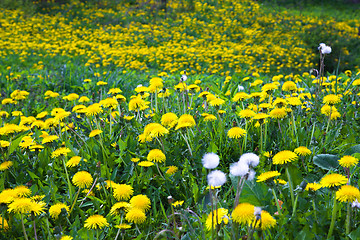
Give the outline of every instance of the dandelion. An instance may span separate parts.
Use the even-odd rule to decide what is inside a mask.
[[[115,225],[115,228],[122,229],[124,230],[127,229],[131,228],[131,225],[123,223],[121,224]]]
[[[228,212],[228,210],[224,208],[218,208],[210,213],[207,218],[205,224],[208,231],[212,229],[213,228],[215,229],[217,225],[219,225],[223,222],[224,224],[228,224],[229,220],[229,217],[227,216]]]
[[[297,91],[297,87],[295,83],[292,81],[286,81],[282,86],[282,91]]]
[[[273,178],[277,176],[278,176],[282,175],[277,171],[267,171],[269,172],[265,172],[261,174],[257,177],[257,182],[263,182]]]
[[[343,185],[347,183],[348,182],[348,178],[345,176],[339,174],[333,173],[334,174],[329,174],[323,177],[320,181],[321,186],[324,187],[331,187]]]
[[[149,161],[142,161],[138,163],[138,166],[145,167],[149,167],[155,165],[153,162]]]
[[[216,116],[215,116],[212,114],[208,114],[204,117],[204,121],[206,122],[210,121],[208,122],[215,121],[217,119]]]
[[[85,171],[81,171],[79,172],[78,172],[73,176],[72,181],[74,185],[80,188],[86,188],[91,186],[93,182],[93,178],[92,178],[91,174]]]
[[[283,108],[273,108],[275,109],[271,110],[269,114],[271,118],[276,119],[282,119],[286,117],[287,117],[287,113],[285,109]]]
[[[230,173],[234,176],[238,176],[242,177],[249,173],[249,165],[246,163],[240,162],[236,162],[230,165]]]
[[[215,170],[211,172],[207,175],[208,185],[215,187],[220,186],[222,186],[226,181],[226,175],[221,171],[219,170]]]
[[[9,228],[9,226],[7,221],[4,217],[3,219],[0,215],[0,229],[4,229],[2,230],[7,231]]]
[[[101,104],[97,103],[95,103],[89,106],[85,109],[84,110],[84,111],[87,117],[88,116],[95,116],[99,114],[103,111],[101,107]]]
[[[146,219],[146,217],[145,212],[140,209],[136,208],[133,208],[129,210],[126,215],[125,218],[127,221],[132,222],[136,224],[140,224],[144,222]]]
[[[47,135],[49,136],[45,136],[42,141],[42,144],[50,143],[56,140],[58,140],[59,137],[56,135]]]
[[[183,128],[192,127],[196,125],[196,123],[193,117],[194,116],[192,116],[188,114],[183,114],[179,119],[176,127],[175,130],[177,130],[181,128]]]
[[[292,162],[298,159],[298,156],[293,152],[288,150],[284,150],[274,155],[273,160],[273,164],[277,165],[280,164],[280,165],[285,164],[289,162]]]
[[[220,159],[218,155],[214,153],[207,153],[203,156],[202,161],[202,163],[204,167],[208,169],[212,169],[216,168],[219,164]]]
[[[255,219],[254,212],[254,205],[247,203],[240,203],[240,204],[236,206],[236,207],[233,211],[231,216],[232,218],[236,223],[245,225],[249,224]]]
[[[174,166],[169,166],[168,170],[165,172],[166,174],[171,175],[177,172],[178,171],[178,167]]]
[[[339,161],[340,166],[348,168],[354,166],[358,164],[359,160],[356,158],[352,156],[343,156]]]
[[[75,167],[79,165],[81,158],[80,156],[75,156],[71,158],[67,161],[66,166],[69,167]]]
[[[84,227],[88,229],[101,229],[107,226],[109,226],[109,224],[106,219],[106,218],[100,215],[93,215],[89,217],[85,220],[85,222]]]
[[[14,191],[18,197],[29,197],[31,195],[31,191],[27,186],[21,185],[16,187],[15,186]]]
[[[63,208],[65,212],[69,213],[69,208],[66,204],[62,203],[58,203],[56,204],[55,204],[49,208],[49,213],[51,218],[52,217],[53,219],[57,219],[63,210]]]
[[[161,163],[165,161],[166,160],[166,156],[165,155],[161,150],[157,149],[154,149],[150,150],[150,151],[147,156],[147,160],[153,162],[159,162]]]
[[[129,185],[125,184],[119,184],[115,186],[113,190],[113,196],[114,196],[116,200],[120,201],[121,200],[127,200],[132,196],[133,192],[133,187]]]
[[[4,171],[8,169],[12,166],[13,166],[13,162],[11,161],[6,161],[0,164],[0,171]]]
[[[322,185],[318,183],[308,183],[306,186],[305,190],[307,191],[312,190],[312,191],[316,191],[321,188],[322,188]]]
[[[184,201],[176,201],[172,203],[171,202],[172,206],[176,207],[181,206],[183,205]]]
[[[336,193],[336,199],[341,202],[352,202],[359,198],[360,198],[360,191],[356,187],[348,185],[343,185]]]
[[[237,93],[236,93],[234,97],[233,96],[232,101],[237,102],[243,101],[251,97],[246,93],[244,92],[239,92]]]
[[[96,130],[92,130],[89,135],[90,138],[101,134],[103,131],[98,129],[94,129]]]
[[[131,208],[136,208],[141,210],[145,212],[146,211],[150,209],[151,205],[150,199],[145,195],[141,195],[141,194],[132,197],[129,202]]]
[[[240,157],[239,162],[249,165],[251,167],[256,167],[259,163],[260,159],[259,156],[253,153],[246,153],[244,154]]]
[[[130,208],[130,204],[126,202],[119,202],[115,203],[111,208],[110,211],[110,215],[119,215],[121,211],[121,210],[125,210],[129,208]]]
[[[318,49],[323,54],[330,54],[332,50],[331,47],[326,45],[327,44],[321,43],[320,42]]]
[[[311,154],[311,150],[304,146],[301,146],[295,149],[294,150],[295,153],[299,156],[309,156]]]
[[[254,220],[253,223],[254,227],[258,229],[265,230],[266,230],[275,226],[276,224],[276,220],[266,211],[262,210],[261,212],[260,221],[258,220]]]
[[[67,235],[63,235],[60,239],[61,240],[73,240],[73,237]]]
[[[68,156],[66,155],[72,151],[69,148],[65,147],[61,147],[61,148],[54,150],[51,154],[51,158],[55,158],[61,156],[61,155],[66,156]]]
[[[165,126],[166,127],[172,128],[173,127],[177,124],[178,118],[176,114],[171,112],[164,114],[161,119],[161,124]]]
[[[0,141],[0,147],[5,148],[5,147],[9,147],[10,146],[10,142],[9,141],[1,140]]]
[[[246,135],[246,130],[243,129],[239,127],[234,127],[232,128],[228,131],[227,135],[229,138],[233,138],[237,139]]]
[[[324,104],[333,105],[340,102],[341,101],[339,96],[338,96],[334,94],[330,94],[328,95],[323,98],[323,102]]]
[[[238,115],[242,118],[249,119],[255,116],[256,114],[253,110],[247,109],[243,109],[245,110],[241,110]]]

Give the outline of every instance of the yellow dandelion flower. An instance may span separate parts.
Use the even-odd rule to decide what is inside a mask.
[[[176,127],[175,130],[177,130],[181,128],[192,127],[196,125],[195,119],[191,115],[187,114],[183,114],[179,119]]]
[[[273,108],[275,109],[271,110],[269,114],[271,118],[276,119],[282,119],[286,117],[287,117],[287,113],[285,109],[283,108]]]
[[[339,161],[340,166],[348,168],[354,166],[358,164],[359,160],[356,158],[352,156],[343,156]]]
[[[178,171],[178,167],[174,166],[169,166],[168,171],[167,169],[166,174],[171,175],[177,172]]]
[[[121,212],[121,210],[125,210],[124,211],[130,208],[130,204],[126,202],[118,202],[116,203],[111,207],[110,212],[111,215],[119,215]]]
[[[141,210],[145,212],[146,211],[150,209],[151,205],[150,199],[145,195],[140,194],[140,195],[133,196],[130,200],[130,204],[131,208],[136,208]]]
[[[256,219],[254,220],[252,225],[256,225],[254,227],[258,229],[265,230],[266,230],[275,226],[276,224],[276,220],[266,211],[262,210],[260,219],[256,221]]]
[[[144,211],[140,209],[134,208],[133,208],[129,210],[126,215],[125,218],[127,221],[132,222],[136,224],[140,224],[144,222],[146,220],[146,216]]]
[[[63,235],[60,239],[61,240],[73,240],[73,237],[67,235]]]
[[[257,177],[257,182],[263,182],[268,180],[277,176],[278,176],[282,175],[277,171],[267,171],[269,172],[265,172],[261,174]]]
[[[204,121],[207,121],[205,122],[210,121],[215,121],[217,119],[216,116],[215,116],[212,114],[208,114],[204,117]]]
[[[231,128],[228,132],[227,135],[229,138],[233,138],[237,139],[241,137],[244,137],[246,134],[246,130],[243,129],[239,127],[235,127]]]
[[[6,161],[0,164],[0,171],[4,171],[8,169],[12,166],[13,166],[13,162],[11,161]]]
[[[145,167],[149,167],[154,165],[154,163],[150,161],[142,161],[138,163],[138,166]]]
[[[131,225],[123,223],[121,224],[115,225],[115,228],[122,229],[127,229],[131,228]]]
[[[85,221],[84,227],[88,229],[101,229],[105,227],[109,226],[109,224],[106,219],[105,217],[95,214],[97,215],[93,215],[87,218]]]
[[[66,155],[72,151],[68,148],[66,147],[62,147],[58,149],[57,149],[52,152],[51,157],[54,158],[61,156],[61,155],[66,156],[68,156]]]
[[[282,86],[282,91],[297,91],[297,87],[295,83],[292,81],[286,81]]]
[[[336,199],[341,202],[352,202],[360,198],[360,193],[359,189],[353,186],[347,185],[343,185],[336,193]]]
[[[49,136],[45,136],[42,141],[42,144],[44,144],[52,142],[57,140],[60,138],[56,135],[47,135]]]
[[[67,167],[75,167],[79,165],[81,158],[80,156],[74,156],[68,160],[66,164]]]
[[[237,102],[243,101],[251,97],[246,93],[244,92],[239,92],[237,93],[236,93],[232,99],[232,101]]]
[[[4,217],[3,219],[0,215],[0,229],[4,229],[2,230],[7,231],[9,228],[9,226],[7,221]]]
[[[311,155],[311,150],[304,146],[301,146],[295,149],[294,150],[295,153],[300,156],[307,156]]]
[[[220,106],[224,104],[225,102],[225,100],[218,98],[214,98],[216,99],[211,99],[213,100],[209,101],[210,106]]]
[[[347,183],[348,182],[348,178],[345,176],[339,174],[333,173],[334,174],[329,174],[323,177],[320,181],[321,186],[324,187],[331,187],[343,185]]]
[[[96,130],[92,130],[89,135],[90,138],[101,134],[103,131],[98,129],[94,129]]]
[[[125,184],[117,184],[113,189],[113,195],[115,199],[119,201],[122,200],[128,200],[133,194],[133,187],[129,185]]]
[[[241,110],[238,115],[239,115],[239,117],[247,119],[249,119],[255,116],[256,114],[253,110],[247,109],[243,109],[245,110]]]
[[[87,117],[88,116],[95,116],[99,114],[103,111],[101,107],[101,104],[97,103],[95,103],[89,106],[85,109],[84,110],[84,111]]]
[[[321,188],[322,188],[322,185],[318,183],[308,183],[306,186],[305,190],[310,191],[308,190],[316,191]]]
[[[330,94],[328,95],[323,98],[323,102],[324,104],[333,105],[340,102],[341,101],[339,96],[334,94]]]
[[[80,188],[84,188],[89,187],[91,186],[93,182],[93,178],[90,173],[89,173],[85,171],[82,171],[78,172],[73,176],[72,181],[74,185]]]
[[[69,213],[69,208],[66,204],[62,203],[59,203],[52,205],[49,209],[50,218],[51,216],[53,219],[57,219],[63,210],[62,210],[63,208],[65,212],[66,210],[66,213]]]
[[[27,186],[21,185],[16,187],[15,186],[14,191],[18,197],[28,197],[30,196],[32,192],[31,191]]]
[[[254,210],[254,205],[247,203],[240,203],[240,204],[236,206],[236,207],[233,211],[231,216],[232,216],[233,221],[237,222],[236,223],[245,225],[249,224],[255,219]]]
[[[217,208],[219,209],[215,210],[209,214],[206,220],[205,226],[208,231],[212,229],[212,228],[215,229],[217,225],[219,225],[223,222],[225,223],[223,224],[228,224],[229,218],[227,215],[228,213],[228,209],[222,208]]]
[[[161,163],[165,161],[166,159],[166,157],[164,153],[159,149],[153,149],[148,153],[147,158],[147,160],[153,162],[159,162]]]
[[[176,207],[181,206],[183,205],[184,201],[176,201],[172,203],[171,202],[172,206]]]
[[[293,152],[288,150],[284,150],[274,155],[273,160],[273,164],[285,164],[289,162],[292,162],[298,159],[298,156]]]

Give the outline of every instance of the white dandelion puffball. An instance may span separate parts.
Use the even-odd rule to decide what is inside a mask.
[[[259,163],[259,156],[253,153],[246,153],[244,154],[240,157],[239,162],[245,163],[249,165],[251,167],[256,167]]]
[[[203,156],[202,160],[203,166],[208,169],[212,169],[216,168],[219,164],[219,162],[220,160],[218,155],[214,153],[207,153]]]
[[[246,175],[249,171],[249,165],[246,163],[236,162],[230,165],[230,173],[234,176],[240,176],[242,177]]]
[[[222,171],[218,170],[214,170],[207,175],[208,185],[213,186],[211,187],[215,187],[222,186],[226,181],[226,176]]]

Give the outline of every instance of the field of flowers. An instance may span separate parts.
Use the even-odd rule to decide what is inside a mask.
[[[255,1],[193,1],[194,11],[184,12],[184,1],[169,1],[169,11],[155,13],[151,7],[120,4],[116,6],[98,8],[73,0],[70,4],[52,5],[29,17],[24,11],[1,9],[0,14],[0,84],[1,88],[0,123],[0,237],[11,239],[239,239],[359,239],[360,180],[358,163],[360,158],[360,83],[359,56],[351,56],[352,47],[337,49],[337,43],[307,43],[301,36],[319,25],[330,23],[333,33],[351,42],[360,40],[356,30],[360,20],[323,20],[308,16],[293,16],[283,12],[277,15],[265,12]],[[353,62],[342,62],[340,56],[348,56]],[[331,64],[338,65],[337,71],[329,72]]]

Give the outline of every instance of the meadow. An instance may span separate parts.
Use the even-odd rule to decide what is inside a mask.
[[[51,1],[35,1],[27,8],[2,8],[0,12],[0,152],[0,237],[11,239],[222,239],[360,239],[359,207],[360,112],[360,37],[358,30],[360,19],[335,9],[329,10],[333,17],[305,9],[301,12],[264,1],[168,1],[165,8],[156,1],[140,2],[126,1],[116,4],[111,1],[93,1],[89,3],[75,0],[62,4]]]

